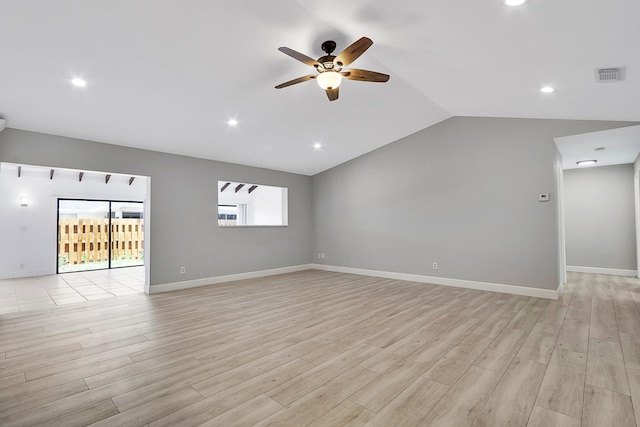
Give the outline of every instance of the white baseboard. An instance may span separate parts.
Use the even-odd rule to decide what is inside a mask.
[[[53,271],[47,270],[34,270],[32,271],[18,270],[0,275],[0,280],[11,279],[29,278],[33,278],[43,276],[54,275],[56,274],[55,269]]]
[[[612,275],[634,277],[638,276],[637,270],[620,269],[606,268],[595,267],[575,266],[567,266],[566,269],[569,272],[591,273],[596,274]]]
[[[400,280],[471,289],[518,295],[551,299],[557,299],[561,287],[557,290],[550,290],[501,284],[420,275],[372,270],[316,264],[306,264],[294,266],[214,277],[154,285],[149,287],[149,293],[152,294],[199,287],[233,281],[264,277],[302,271],[312,269]]]
[[[169,283],[154,285],[149,287],[149,293],[152,294],[172,291],[192,288],[233,281],[241,280],[264,277],[307,270],[312,268],[311,264],[293,266],[257,271],[205,278]]]
[[[312,268],[320,270],[361,275],[425,283],[471,289],[526,296],[558,300],[559,290],[550,290],[485,282],[472,281],[466,280],[411,274],[390,272],[335,266],[316,264],[312,264]]]

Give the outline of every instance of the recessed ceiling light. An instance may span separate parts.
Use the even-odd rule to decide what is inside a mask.
[[[551,93],[555,91],[555,89],[553,87],[549,86],[545,86],[541,88],[540,91],[544,93]]]
[[[74,86],[81,87],[85,87],[87,83],[86,82],[86,81],[81,78],[76,77],[71,80],[71,82]]]
[[[526,0],[505,0],[505,4],[509,6],[518,6],[522,5],[528,1]]]
[[[238,125],[238,121],[236,119],[232,118],[227,121],[227,124],[230,126],[236,126]]]
[[[575,163],[579,166],[584,166],[593,165],[597,163],[597,160],[582,160]]]
[[[322,148],[322,144],[318,142],[315,142],[313,146],[314,150],[320,150]]]

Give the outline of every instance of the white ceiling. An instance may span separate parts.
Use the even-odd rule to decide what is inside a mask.
[[[595,166],[602,166],[633,163],[640,153],[640,126],[630,126],[621,128],[583,134],[553,138],[562,156],[563,164],[563,169],[571,169],[585,167],[577,165],[577,161],[590,160],[597,160]]]
[[[640,2],[636,0],[532,0],[518,8],[505,6],[502,0],[383,0],[277,0],[273,1],[137,0],[0,0],[0,114],[9,127],[312,175],[453,116],[481,116],[640,121]],[[337,42],[336,54],[363,35],[373,39],[374,45],[351,66],[391,74],[388,84],[344,81],[339,100],[331,103],[313,80],[277,91],[273,86],[314,71],[276,50],[283,45],[315,58],[321,56],[320,44],[330,38]],[[625,82],[596,84],[594,67],[627,66]],[[84,89],[71,86],[68,81],[78,75],[89,83]],[[541,94],[538,89],[547,83],[557,88],[554,94]],[[234,116],[240,124],[232,129],[225,122]],[[324,144],[320,151],[311,147],[317,142]]]

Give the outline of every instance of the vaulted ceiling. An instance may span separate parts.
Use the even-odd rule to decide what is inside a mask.
[[[9,127],[312,175],[453,116],[479,116],[640,121],[640,3],[636,0],[530,0],[521,7],[507,7],[502,0],[397,0],[392,2],[379,0],[276,0],[272,1],[138,0],[0,0],[0,115]],[[319,45],[328,39],[337,41],[336,54],[363,35],[372,39],[374,44],[352,67],[390,74],[389,83],[342,82],[339,99],[332,103],[313,80],[276,91],[274,85],[310,73],[314,70],[276,50],[283,45],[314,58],[324,55]],[[626,66],[625,80],[617,83],[595,83],[594,68]],[[87,80],[84,89],[69,84],[74,76]],[[545,84],[556,88],[550,95],[539,91]],[[231,117],[239,122],[235,127],[226,123]]]

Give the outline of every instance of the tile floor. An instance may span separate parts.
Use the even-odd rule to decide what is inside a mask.
[[[59,274],[55,275],[0,280],[0,314],[51,307],[66,304],[113,297],[144,292],[144,266],[102,270]]]

